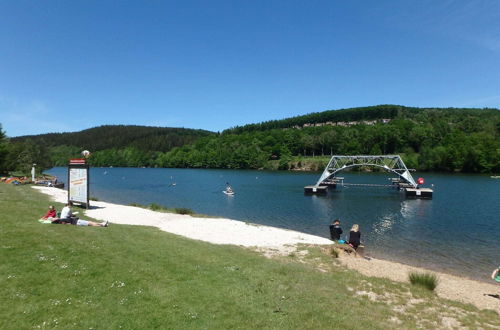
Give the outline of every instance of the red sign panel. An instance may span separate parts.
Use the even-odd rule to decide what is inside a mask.
[[[74,165],[78,165],[76,164],[82,165],[86,164],[86,160],[82,158],[80,160],[80,158],[78,159],[70,159],[69,164]]]

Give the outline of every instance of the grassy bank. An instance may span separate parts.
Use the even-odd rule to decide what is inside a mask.
[[[474,307],[440,299],[427,290],[385,280],[365,277],[336,265],[330,256],[322,253],[316,248],[305,248],[300,252],[276,259],[267,259],[255,252],[232,246],[222,246],[186,239],[149,227],[113,225],[107,228],[41,224],[36,221],[45,211],[50,201],[29,187],[0,184],[0,300],[0,329],[59,328],[97,329],[200,328],[222,329],[235,328],[287,328],[314,329],[337,328],[357,329],[441,327],[446,323],[472,327],[500,326],[497,313],[489,311],[479,311]]]

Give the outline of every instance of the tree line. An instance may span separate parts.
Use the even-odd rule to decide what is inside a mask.
[[[298,126],[301,127],[307,124],[312,124],[332,122],[342,122],[402,118],[423,122],[436,118],[443,119],[448,119],[452,121],[458,121],[460,116],[472,116],[479,119],[484,118],[498,118],[498,109],[484,108],[485,109],[467,108],[426,108],[408,107],[397,105],[379,105],[344,109],[323,111],[279,120],[273,120],[260,123],[234,127],[224,131],[222,133],[235,133],[235,134],[252,131],[266,130],[278,128],[289,128]]]
[[[13,138],[10,141],[14,143],[32,140],[36,143],[50,148],[60,146],[70,146],[96,151],[113,148],[121,148],[132,147],[143,150],[168,151],[174,147],[179,146],[193,142],[200,137],[212,135],[215,133],[204,130],[187,129],[183,128],[157,127],[130,125],[105,125],[76,132],[66,133],[52,133],[37,135],[31,135]]]
[[[149,143],[147,137],[130,139],[128,143],[111,140],[108,145],[99,140],[101,149],[84,148],[94,151],[89,161],[92,166],[127,166],[256,169],[290,169],[292,162],[299,157],[315,157],[323,155],[388,154],[401,154],[408,167],[424,171],[439,171],[481,173],[500,172],[500,112],[495,109],[454,109],[410,108],[398,106],[377,106],[324,112],[284,120],[244,126],[227,130],[219,134],[201,131],[186,139],[177,141],[178,145],[168,148],[170,142]],[[11,141],[6,160],[13,159],[8,155],[14,155],[24,163],[45,154],[45,166],[65,166],[69,158],[78,156],[83,147],[61,143],[57,145],[39,145],[40,140],[26,137],[19,141]],[[303,124],[333,122],[337,121],[356,121],[360,123],[349,126],[320,126],[292,128]],[[364,125],[363,120],[383,119],[392,119],[387,123],[379,122]],[[9,163],[10,169],[15,164]],[[166,148],[157,147],[163,144]]]
[[[156,127],[129,125],[106,125],[76,132],[66,133],[53,133],[25,136],[8,139],[0,127],[0,174],[10,172],[29,173],[33,163],[37,163],[37,169],[41,170],[55,166],[64,166],[68,163],[68,159],[81,157],[81,151],[86,150],[92,151],[96,157],[97,162],[103,166],[113,165],[122,166],[147,166],[154,165],[147,161],[156,153],[169,151],[173,148],[194,142],[201,137],[216,135],[211,131],[181,128]],[[98,160],[100,155],[102,161]]]
[[[498,124],[495,129],[490,121],[483,124],[491,129],[470,132],[462,129],[457,125],[452,125],[445,121],[434,121],[424,124],[418,124],[406,119],[396,119],[387,124],[377,124],[373,126],[361,125],[349,127],[311,127],[300,130],[289,130],[277,129],[266,131],[257,131],[238,134],[225,134],[218,137],[203,138],[193,144],[172,149],[170,152],[160,155],[157,160],[158,166],[164,167],[235,168],[266,168],[271,160],[278,161],[280,169],[288,169],[293,156],[344,155],[364,154],[368,155],[401,154],[407,166],[423,171],[498,172],[500,168],[500,141],[498,134]]]

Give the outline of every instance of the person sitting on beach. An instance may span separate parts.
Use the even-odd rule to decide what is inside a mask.
[[[500,265],[498,268],[494,270],[491,276],[492,279],[498,282],[500,282]]]
[[[47,212],[41,219],[47,220],[51,220],[56,218],[57,217],[57,213],[55,207],[52,205],[50,205],[48,210]]]
[[[360,240],[361,234],[359,230],[359,226],[358,224],[354,224],[351,229],[351,230],[349,234],[349,239],[348,243],[356,250],[360,244]]]
[[[343,231],[340,226],[340,221],[339,219],[335,219],[329,227],[330,231],[331,239],[332,241],[336,241],[340,240],[341,235],[343,232]]]
[[[71,224],[79,226],[87,226],[104,227],[108,227],[108,220],[103,223],[98,223],[90,221],[80,219],[73,214],[71,210],[72,204],[73,206],[72,202],[68,202],[64,208],[62,209],[60,218],[52,222],[52,223],[59,224]]]

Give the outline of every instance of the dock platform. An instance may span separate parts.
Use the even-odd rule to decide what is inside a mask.
[[[305,186],[304,189],[304,193],[307,194],[326,194],[327,192],[328,187],[326,186],[316,186],[313,185],[309,186]]]
[[[433,191],[432,189],[428,188],[406,188],[405,191],[405,196],[408,198],[417,198],[432,199]]]

